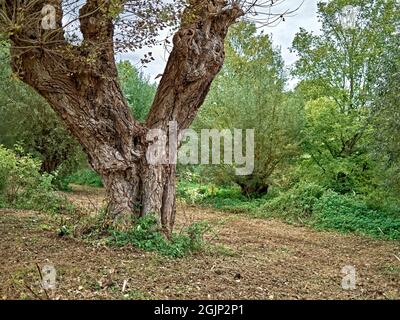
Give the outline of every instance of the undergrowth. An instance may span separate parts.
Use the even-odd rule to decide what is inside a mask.
[[[131,245],[136,248],[150,252],[155,252],[163,256],[175,258],[180,258],[192,253],[199,252],[206,248],[206,244],[203,236],[211,230],[211,226],[206,222],[196,222],[184,228],[178,232],[173,232],[169,239],[165,236],[160,227],[156,216],[151,214],[135,219],[129,229],[122,231],[109,225],[104,209],[98,215],[94,216],[87,215],[87,213],[76,211],[74,215],[60,215],[56,217],[57,232],[60,237],[71,237],[85,240],[90,243],[100,243],[104,245],[122,247]]]
[[[41,173],[40,170],[41,163],[28,154],[24,154],[23,150],[16,146],[15,150],[6,149],[0,145],[0,208],[10,208],[32,210],[55,214],[57,213],[68,212],[74,209],[72,205],[62,196],[57,193],[54,189],[53,182],[56,177],[56,174]]]
[[[178,185],[178,196],[186,203],[215,208],[220,210],[244,214],[259,218],[277,218],[292,224],[308,225],[319,230],[336,230],[343,233],[354,233],[386,240],[400,240],[400,204],[393,201],[390,206],[371,205],[368,200],[361,195],[340,194],[331,190],[327,190],[314,183],[300,183],[289,190],[281,191],[275,191],[261,198],[250,198],[243,196],[237,187],[219,187],[183,182]]]
[[[205,222],[196,222],[184,229],[179,233],[173,233],[170,239],[167,239],[163,234],[159,228],[156,216],[150,214],[136,220],[130,230],[126,231],[120,231],[112,229],[109,230],[110,234],[107,241],[109,245],[125,246],[130,244],[145,251],[156,252],[162,255],[177,258],[199,251],[203,248],[204,242],[204,235],[210,228],[209,224]]]

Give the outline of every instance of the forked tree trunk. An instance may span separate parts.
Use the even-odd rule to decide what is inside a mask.
[[[173,38],[174,47],[172,51],[146,123],[142,124],[134,119],[120,89],[114,55],[114,28],[112,15],[107,13],[106,7],[98,10],[98,0],[88,0],[79,12],[83,44],[74,47],[65,39],[62,27],[62,9],[60,0],[38,0],[24,12],[40,19],[38,14],[46,4],[53,4],[57,10],[57,29],[48,31],[27,25],[10,35],[12,64],[14,71],[23,81],[31,86],[48,101],[50,105],[62,119],[67,128],[77,139],[86,153],[91,165],[103,178],[108,198],[108,212],[115,225],[124,228],[130,226],[134,218],[150,213],[157,213],[161,225],[168,235],[171,231],[175,218],[176,165],[151,165],[147,162],[146,153],[148,146],[146,135],[150,129],[168,130],[169,121],[175,121],[180,130],[188,128],[194,119],[208,92],[211,84],[224,62],[224,41],[229,28],[243,13],[237,3],[226,7],[227,1],[198,1],[199,5],[190,8],[185,12],[182,26]],[[12,19],[14,12],[13,2],[6,0],[7,12]],[[27,44],[38,44],[26,51]],[[43,39],[48,39],[48,43],[43,43]]]

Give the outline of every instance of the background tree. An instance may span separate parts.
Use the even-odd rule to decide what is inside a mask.
[[[211,176],[213,180],[219,183],[237,183],[241,188],[243,193],[248,196],[267,193],[270,185],[273,184],[273,174],[278,175],[278,171],[282,170],[287,160],[296,154],[301,125],[301,105],[293,104],[290,95],[284,92],[284,87],[286,82],[284,64],[279,50],[273,48],[270,38],[263,33],[258,34],[255,24],[240,23],[231,30],[227,43],[227,59],[221,73],[217,78],[195,124],[195,128],[216,128],[221,130],[229,128],[255,129],[255,168],[253,174],[249,176],[238,176],[234,174],[234,166],[227,165],[204,169],[203,175]]]
[[[118,64],[118,72],[122,90],[135,118],[140,122],[144,122],[147,116],[156,92],[156,84],[151,84],[149,78],[132,65],[129,61],[123,61]]]
[[[388,48],[383,57],[382,62],[379,67],[379,76],[377,85],[375,86],[376,102],[378,110],[377,118],[374,122],[374,140],[371,146],[371,151],[382,175],[381,188],[399,193],[400,191],[400,138],[400,95],[399,91],[395,89],[400,82],[400,46],[399,29],[400,19],[398,19],[394,36],[387,44]]]
[[[369,151],[369,145],[374,138],[373,124],[380,110],[378,106],[381,98],[376,92],[381,73],[381,67],[385,57],[392,49],[391,43],[395,40],[394,34],[399,16],[395,1],[365,1],[361,0],[351,1],[340,0],[327,3],[319,3],[319,14],[322,24],[322,35],[314,35],[303,29],[297,34],[293,44],[293,49],[299,57],[293,73],[302,80],[298,88],[308,102],[306,110],[308,122],[305,131],[305,164],[309,164],[305,170],[314,172],[316,177],[323,174],[325,178],[324,184],[341,192],[357,190],[365,186],[374,189],[375,185],[368,186],[367,180],[372,184],[375,165]],[[353,22],[348,25],[342,23],[345,8],[349,5],[353,6]]]

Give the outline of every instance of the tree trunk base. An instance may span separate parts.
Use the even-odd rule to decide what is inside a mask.
[[[135,222],[135,220],[148,214],[154,214],[158,219],[160,228],[167,237],[170,237],[175,223],[176,205],[176,166],[172,165],[148,166],[141,166],[141,170],[135,169],[130,169],[123,172],[108,174],[102,174],[104,183],[107,193],[107,219],[111,222],[111,226],[116,229],[122,231],[126,231],[132,227]]]

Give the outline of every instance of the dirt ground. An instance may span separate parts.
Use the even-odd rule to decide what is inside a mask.
[[[0,299],[303,299],[400,299],[400,242],[379,241],[352,235],[344,235],[333,232],[319,232],[306,227],[296,227],[277,220],[263,220],[205,209],[180,205],[178,209],[178,228],[198,220],[208,220],[213,226],[213,231],[206,239],[213,245],[210,250],[180,259],[171,259],[152,253],[143,252],[131,247],[121,248],[112,248],[99,244],[94,245],[80,240],[58,236],[49,224],[47,215],[29,211],[0,210]],[[91,210],[101,206],[104,192],[100,189],[82,188],[67,196],[76,203]],[[57,289],[45,292],[40,289],[40,268],[49,264],[55,266],[57,273]],[[342,284],[344,266],[354,266],[356,273],[356,289],[344,291]]]

